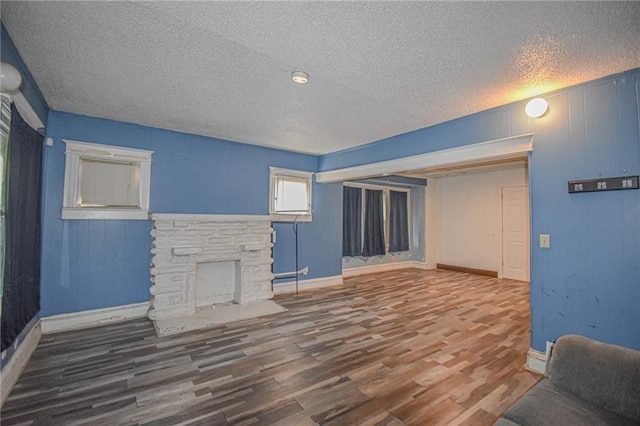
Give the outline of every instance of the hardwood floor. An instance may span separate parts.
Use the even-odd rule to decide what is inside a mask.
[[[348,425],[356,424],[403,425],[489,425],[542,377],[524,370],[530,332],[528,284],[520,282],[447,271],[424,271],[411,269],[345,279],[345,286],[275,298],[289,311],[274,315],[169,337],[156,338],[151,321],[141,319],[82,330],[44,336],[25,371],[1,411],[1,425],[28,424],[217,424]]]

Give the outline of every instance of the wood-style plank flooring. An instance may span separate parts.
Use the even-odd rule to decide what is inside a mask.
[[[44,336],[0,414],[3,426],[18,424],[140,424],[241,425],[262,424],[302,425],[321,424],[344,425],[362,424],[397,425],[489,425],[542,377],[524,370],[530,335],[529,291],[527,283],[448,271],[425,271],[409,269],[346,279],[343,286],[275,298],[289,311],[265,317],[174,336],[157,338],[150,320],[141,319],[82,330]]]

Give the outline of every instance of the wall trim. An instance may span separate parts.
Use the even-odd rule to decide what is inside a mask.
[[[141,209],[133,209],[85,208],[63,207],[61,215],[61,218],[66,220],[73,219],[92,219],[101,220],[105,219],[122,220],[148,220],[148,211]]]
[[[29,102],[19,90],[17,93],[10,95],[11,99],[15,104],[16,108],[26,123],[35,130],[39,130],[45,128],[44,124],[33,108]]]
[[[436,265],[437,269],[441,269],[473,274],[486,276],[493,277],[498,277],[498,272],[489,270],[467,267],[438,263]]]
[[[342,275],[335,275],[337,276],[332,276],[298,281],[298,287],[299,291],[305,291],[322,288],[338,286],[343,284]],[[295,293],[296,290],[295,281],[289,281],[291,282],[277,283],[273,285],[273,291],[275,295],[288,294]]]
[[[309,223],[312,222],[312,214],[302,214],[298,215],[286,214],[270,214],[269,217],[272,222],[277,223],[282,223],[305,222]]]
[[[150,220],[161,221],[217,221],[215,222],[226,221],[232,222],[239,221],[266,220],[270,219],[270,215],[246,215],[224,214],[192,214],[170,213],[150,213],[149,216]]]
[[[472,144],[454,148],[442,150],[390,160],[316,173],[316,181],[323,183],[336,182],[391,174],[434,167],[448,166],[456,164],[468,163],[480,160],[518,158],[533,150],[533,133],[521,135]]]
[[[527,354],[527,360],[525,368],[526,369],[532,372],[544,375],[545,374],[547,357],[545,353],[540,352],[532,348],[530,348]]]
[[[407,261],[405,262],[401,262],[380,264],[357,267],[343,269],[342,273],[342,277],[345,278],[364,275],[367,274],[376,273],[401,269],[414,268],[426,270],[429,269],[426,263],[417,261]]]
[[[38,320],[34,326],[30,330],[24,338],[0,373],[0,407],[2,407],[28,363],[38,344],[43,334],[41,328],[41,320]]]
[[[146,317],[149,306],[149,302],[144,302],[135,304],[92,310],[57,315],[41,318],[42,334],[48,334],[90,327],[131,319]]]

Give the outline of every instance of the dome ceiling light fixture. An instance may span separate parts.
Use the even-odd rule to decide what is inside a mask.
[[[291,73],[291,78],[295,83],[300,84],[305,84],[309,82],[309,74],[303,71],[295,71]]]
[[[528,116],[532,118],[537,118],[541,117],[547,113],[548,109],[548,104],[546,100],[541,98],[534,98],[527,103],[525,110]]]
[[[14,66],[10,64],[5,62],[0,62],[0,75],[1,73],[0,83],[1,91],[7,93],[12,93],[16,92],[19,88],[22,82],[22,78],[20,72]]]

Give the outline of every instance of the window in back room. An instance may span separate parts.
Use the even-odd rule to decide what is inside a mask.
[[[362,256],[366,257],[386,254],[392,252],[410,251],[409,238],[409,189],[373,186],[349,183],[344,185],[343,190],[343,256]]]

